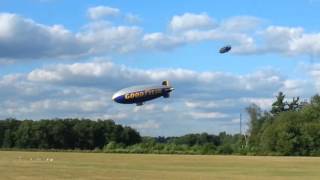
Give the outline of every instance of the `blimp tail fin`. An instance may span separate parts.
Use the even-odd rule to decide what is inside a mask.
[[[170,81],[166,80],[162,82],[162,85],[167,86],[169,86],[169,82]]]

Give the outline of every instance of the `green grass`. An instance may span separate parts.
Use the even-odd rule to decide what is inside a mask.
[[[138,179],[136,180],[150,179],[154,180],[161,179],[201,179],[205,180],[210,179],[269,179],[273,180],[280,179],[320,179],[320,158],[308,157],[278,157],[232,156],[179,155],[165,155],[121,154],[87,153],[41,152],[28,152],[0,151],[0,179],[29,180],[33,180],[44,179],[48,180],[55,179],[75,179],[79,180],[94,179]],[[47,159],[54,159],[51,161]]]

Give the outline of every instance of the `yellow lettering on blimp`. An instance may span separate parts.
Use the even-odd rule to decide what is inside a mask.
[[[139,91],[141,92],[136,92],[125,94],[125,98],[126,100],[138,98],[143,97],[147,94],[143,91]]]
[[[125,94],[125,99],[127,100],[139,98],[146,96],[153,95],[161,94],[162,90],[161,92],[161,89],[149,89],[151,90],[146,90],[138,92],[129,93]]]
[[[161,94],[161,89],[151,89],[149,90],[145,90],[145,94],[148,95],[154,95]]]
[[[127,99],[125,100],[130,99],[130,94],[125,94],[125,99]]]

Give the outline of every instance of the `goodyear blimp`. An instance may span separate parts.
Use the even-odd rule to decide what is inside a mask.
[[[170,97],[170,92],[174,90],[175,89],[171,86],[170,86],[168,81],[164,81],[163,80],[162,85],[152,85],[134,86],[119,90],[112,96],[112,100],[113,100],[118,103],[125,104],[135,104],[138,106],[140,106],[144,104],[144,102],[161,97],[168,98]]]

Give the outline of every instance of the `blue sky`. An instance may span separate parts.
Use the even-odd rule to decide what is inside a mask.
[[[179,135],[191,132],[200,132],[217,133],[221,131],[236,133],[238,129],[238,117],[240,112],[244,113],[244,108],[254,102],[263,109],[268,109],[278,91],[284,91],[288,98],[300,95],[304,100],[320,91],[320,66],[318,62],[320,54],[320,26],[318,22],[320,1],[314,0],[288,1],[237,0],[223,1],[160,1],[156,2],[144,0],[134,1],[76,1],[56,0],[0,1],[0,88],[0,113],[1,118],[11,117],[39,119],[43,118],[66,117],[111,118],[121,124],[130,125],[136,128],[144,135]],[[110,101],[112,94],[119,89],[132,85],[151,83],[159,83],[165,79],[170,80],[176,89],[171,98],[152,101],[141,108],[116,104]],[[218,54],[219,48],[230,43],[233,48],[229,54]]]

